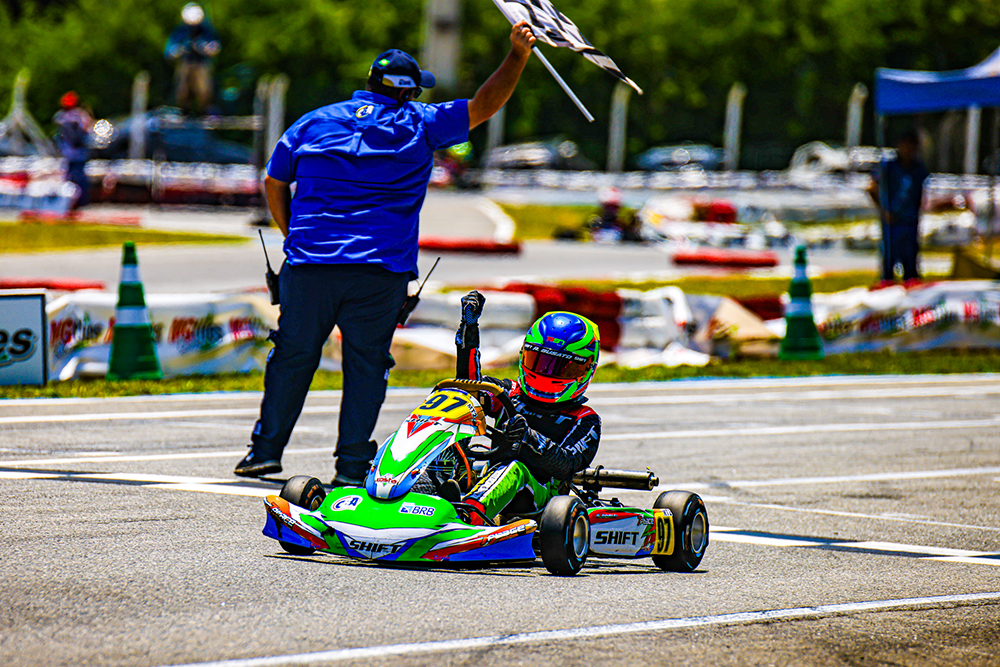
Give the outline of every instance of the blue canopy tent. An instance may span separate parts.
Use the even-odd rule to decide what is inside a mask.
[[[995,150],[1000,140],[1000,47],[982,62],[967,69],[938,72],[876,68],[874,101],[876,118],[877,143],[880,149],[885,143],[885,117],[891,115],[926,113],[973,108],[995,108],[992,143]],[[996,157],[991,155],[990,170],[993,180],[990,190],[990,221],[994,216],[995,207],[993,195],[996,172]],[[880,187],[880,200],[885,196]]]
[[[876,69],[874,102],[876,116],[934,112],[973,107],[1000,107],[1000,49],[996,49],[986,60],[968,69],[943,72],[936,72],[880,68]]]

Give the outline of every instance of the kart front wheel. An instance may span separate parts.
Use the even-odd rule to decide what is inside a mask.
[[[581,569],[586,560],[590,541],[590,524],[584,503],[577,497],[562,495],[550,499],[541,516],[539,527],[541,556],[544,564],[550,573],[558,575],[574,575]]]
[[[709,522],[704,502],[697,494],[684,491],[672,490],[660,494],[654,504],[653,508],[669,510],[672,516],[674,535],[674,547],[671,555],[653,555],[652,560],[661,570],[677,572],[693,572],[701,561],[709,541]]]
[[[326,491],[319,479],[302,475],[290,478],[281,489],[279,496],[289,502],[298,506],[312,511],[320,507],[326,495]],[[287,552],[294,555],[309,555],[314,553],[315,549],[279,540],[279,544]]]

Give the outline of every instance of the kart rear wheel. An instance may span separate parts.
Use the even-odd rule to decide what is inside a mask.
[[[582,568],[588,554],[590,539],[590,524],[584,503],[578,498],[566,495],[560,495],[550,499],[542,514],[539,525],[539,543],[543,563],[550,573],[558,575],[574,575]]]
[[[302,475],[290,478],[283,486],[279,496],[288,502],[312,511],[320,507],[326,495],[326,490],[320,481],[315,478]],[[279,540],[279,544],[287,552],[294,555],[309,555],[314,553],[315,549]]]
[[[693,572],[701,562],[709,541],[709,521],[704,503],[698,494],[677,490],[661,493],[654,504],[653,508],[669,510],[673,517],[674,537],[674,547],[672,555],[653,555],[652,560],[661,570],[677,572]]]

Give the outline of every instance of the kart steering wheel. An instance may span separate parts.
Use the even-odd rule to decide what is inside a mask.
[[[440,381],[434,389],[445,389],[450,388],[457,389],[471,393],[482,391],[489,393],[499,401],[508,417],[518,414],[511,399],[505,388],[493,382],[458,379]],[[508,454],[512,447],[511,443],[506,442],[503,438],[491,438],[493,445],[489,452],[489,459]],[[487,433],[492,436],[496,432],[495,428],[487,427]]]

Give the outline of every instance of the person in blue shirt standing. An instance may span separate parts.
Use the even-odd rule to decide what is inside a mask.
[[[266,168],[265,188],[270,212],[284,235],[286,260],[279,274],[280,314],[266,368],[261,414],[251,434],[251,450],[235,469],[234,474],[253,478],[282,471],[280,459],[303,405],[324,344],[336,324],[342,335],[343,390],[336,450],[336,486],[361,484],[377,448],[370,438],[384,399],[391,360],[389,349],[398,316],[407,297],[407,283],[417,276],[418,222],[433,164],[433,152],[468,140],[469,130],[491,118],[509,99],[529,58],[535,39],[527,22],[512,26],[510,53],[472,98],[431,105],[413,101],[423,90],[435,86],[435,78],[407,54],[394,48],[379,55],[371,66],[366,91],[357,91],[350,100],[319,108],[296,121],[281,137]]]
[[[920,279],[917,264],[919,249],[919,220],[925,182],[930,174],[919,155],[920,141],[916,131],[910,130],[900,135],[896,142],[897,154],[896,159],[884,161],[880,169],[884,183],[878,183],[878,174],[868,190],[880,214],[882,233],[881,253],[882,257],[882,278],[884,283],[894,282],[896,264],[902,264],[904,282]]]
[[[60,99],[61,109],[55,115],[53,120],[58,128],[56,139],[60,151],[67,162],[66,180],[75,184],[79,189],[79,193],[71,206],[76,209],[89,204],[90,183],[86,174],[86,166],[90,156],[88,140],[93,124],[93,117],[79,102],[79,97],[75,91],[68,91]]]

